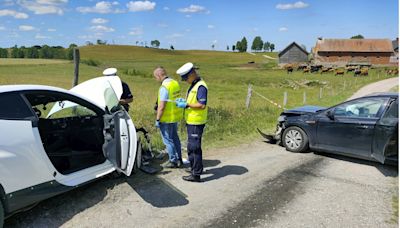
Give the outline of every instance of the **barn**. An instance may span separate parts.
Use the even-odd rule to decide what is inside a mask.
[[[321,64],[327,64],[344,65],[348,63],[354,62],[358,62],[367,63],[375,65],[387,65],[391,64],[391,57],[394,53],[392,43],[392,41],[388,39],[326,39],[318,38],[316,45],[313,49],[313,54],[315,62]]]
[[[299,45],[295,42],[293,42],[289,45],[278,54],[279,58],[279,64],[296,63],[303,63],[308,62],[308,54],[310,54]]]

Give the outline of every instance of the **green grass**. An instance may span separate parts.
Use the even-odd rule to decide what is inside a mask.
[[[43,59],[24,59],[6,58],[0,58],[0,65],[41,65],[56,64],[67,63],[71,61],[65,60],[61,60]]]
[[[265,58],[261,52],[256,54],[209,51],[175,51],[127,46],[89,46],[80,48],[82,61],[95,61],[99,66],[80,65],[80,82],[100,75],[106,67],[118,67],[119,76],[128,83],[134,95],[134,101],[131,106],[130,114],[136,126],[148,129],[152,134],[152,142],[157,147],[163,146],[158,132],[154,126],[155,114],[153,107],[156,100],[159,84],[153,79],[152,72],[156,66],[164,66],[171,77],[179,79],[175,72],[181,65],[189,61],[193,62],[200,68],[199,72],[208,84],[209,90],[209,118],[204,137],[203,144],[205,148],[236,145],[259,137],[256,127],[270,132],[274,129],[278,115],[282,110],[272,105],[253,93],[250,109],[246,109],[245,104],[248,84],[252,84],[255,91],[282,105],[284,92],[288,92],[288,101],[287,108],[303,105],[303,93],[307,92],[307,104],[329,106],[345,100],[361,87],[372,82],[383,79],[383,77],[378,78],[378,70],[372,70],[369,76],[355,78],[351,75],[336,77],[332,74],[305,74],[298,72],[288,75],[285,71],[272,69],[276,66],[276,61]],[[36,64],[31,62],[24,65],[0,64],[0,84],[43,84],[67,88],[71,87],[73,71],[73,63],[64,61],[58,64]],[[183,97],[188,86],[185,82],[181,82]],[[255,61],[254,67],[240,68],[251,61]],[[184,128],[181,132],[182,142],[186,138]],[[319,100],[319,90],[323,87],[323,97]],[[271,56],[276,57],[276,53],[266,53]]]

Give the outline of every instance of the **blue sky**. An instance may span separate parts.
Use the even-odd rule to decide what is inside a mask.
[[[250,46],[255,36],[261,36],[263,40],[274,43],[278,51],[284,48],[293,41],[306,46],[308,50],[315,44],[317,37],[332,38],[348,38],[359,33],[368,38],[386,38],[393,39],[397,37],[399,32],[398,5],[397,0],[238,0],[155,0],[133,1],[112,0],[108,1],[88,0],[0,0],[0,47],[40,45],[44,44],[66,46],[72,43],[84,45],[86,41],[94,42],[98,39],[105,40],[109,43],[134,45],[137,43],[150,45],[151,40],[159,40],[162,48],[168,48],[172,45],[177,49],[210,49],[214,43],[216,50],[226,50],[227,45],[231,46],[245,36]]]

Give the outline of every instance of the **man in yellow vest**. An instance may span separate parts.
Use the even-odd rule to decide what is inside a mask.
[[[181,152],[181,145],[179,137],[177,131],[177,126],[179,121],[183,118],[183,114],[182,109],[176,107],[175,100],[180,97],[180,87],[177,81],[172,79],[167,76],[166,70],[162,67],[157,67],[153,73],[155,79],[161,83],[158,94],[157,105],[157,112],[155,126],[160,129],[163,142],[165,145],[168,152],[169,158],[169,162],[163,167],[170,168],[174,168],[183,167]]]
[[[200,176],[203,171],[201,141],[204,128],[207,121],[207,114],[208,110],[207,105],[207,97],[208,89],[206,83],[199,77],[193,64],[189,62],[178,69],[176,73],[180,75],[183,81],[186,81],[190,86],[187,93],[186,99],[178,99],[176,105],[185,110],[184,114],[187,126],[188,142],[187,148],[190,164],[190,168],[191,175],[187,176],[183,176],[183,180],[194,182],[201,182]]]

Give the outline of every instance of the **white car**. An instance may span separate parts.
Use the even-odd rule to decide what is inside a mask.
[[[134,168],[138,168],[140,164],[141,147],[138,141],[134,124],[128,114],[119,103],[119,98],[122,93],[122,85],[118,76],[107,76],[92,79],[78,85],[69,91],[60,88],[36,85],[18,85],[0,86],[0,212],[0,227],[2,227],[5,218],[40,201],[75,188],[83,184],[94,180],[112,172],[117,171],[129,176]]]

